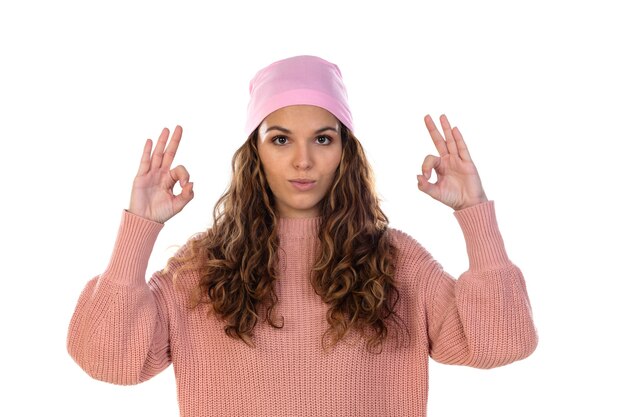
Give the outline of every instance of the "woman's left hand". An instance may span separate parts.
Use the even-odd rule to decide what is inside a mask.
[[[445,136],[444,140],[429,114],[424,120],[440,156],[428,155],[422,165],[422,175],[417,175],[419,189],[433,198],[456,210],[461,210],[488,201],[482,186],[478,172],[470,156],[469,151],[457,126],[452,129],[445,115],[440,116],[441,125]],[[434,184],[427,182],[429,181],[433,167],[437,175],[437,180]]]

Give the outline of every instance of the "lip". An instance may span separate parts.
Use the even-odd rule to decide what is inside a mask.
[[[316,182],[314,180],[304,179],[298,179],[296,180],[290,180],[289,182],[297,189],[301,191],[306,191],[311,189],[315,187]]]

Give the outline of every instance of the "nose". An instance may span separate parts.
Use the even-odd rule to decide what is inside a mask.
[[[295,168],[304,170],[310,168],[313,164],[310,150],[306,144],[301,144],[295,147],[295,152],[293,162]]]

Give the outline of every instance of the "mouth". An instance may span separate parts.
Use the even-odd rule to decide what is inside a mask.
[[[311,189],[315,186],[316,182],[316,181],[308,179],[296,179],[294,180],[289,180],[290,183],[297,189],[301,191],[306,191]]]

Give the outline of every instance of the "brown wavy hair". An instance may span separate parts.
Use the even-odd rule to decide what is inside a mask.
[[[317,258],[311,272],[310,281],[315,291],[328,306],[327,315],[328,328],[322,337],[322,348],[335,345],[353,328],[367,339],[367,350],[379,352],[391,326],[404,323],[394,310],[400,296],[394,282],[396,250],[387,235],[388,219],[381,209],[375,192],[373,174],[360,143],[349,129],[341,123],[342,156],[331,187],[320,203],[321,220]],[[169,259],[165,269],[169,270],[175,261],[181,268],[174,268],[174,281],[183,271],[192,270],[199,272],[200,282],[190,295],[190,307],[194,308],[205,302],[223,323],[226,334],[253,346],[253,331],[264,311],[267,323],[276,329],[283,326],[273,315],[278,300],[274,286],[277,276],[279,238],[277,233],[278,213],[260,161],[255,130],[235,153],[232,160],[232,179],[229,187],[217,202],[213,211],[213,226],[188,241],[185,249]]]

